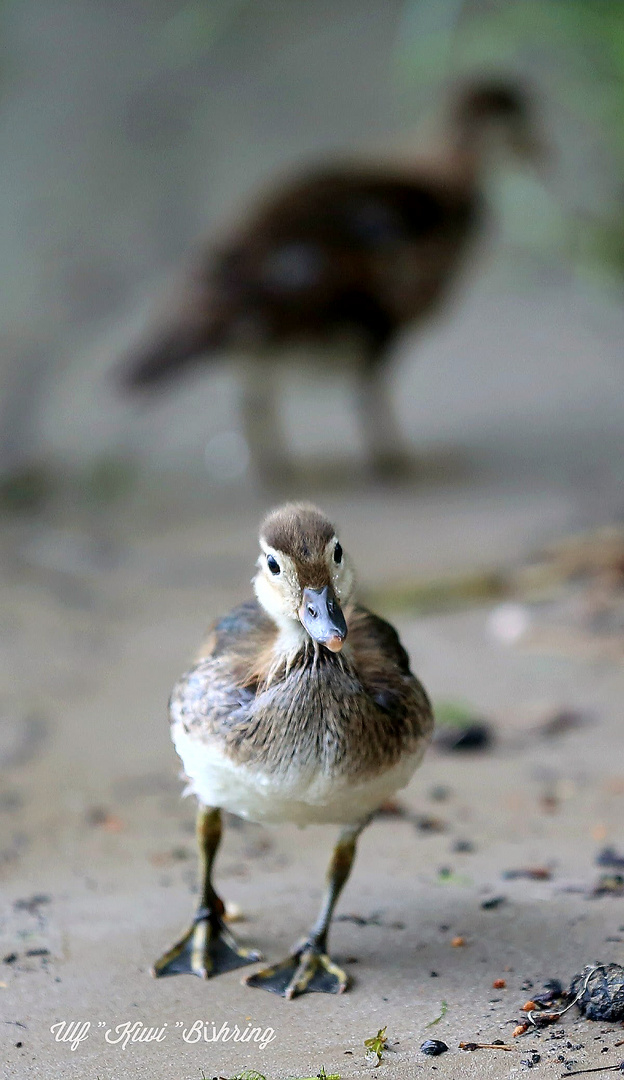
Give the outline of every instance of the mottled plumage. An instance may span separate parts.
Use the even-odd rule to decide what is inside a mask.
[[[224,954],[222,904],[211,885],[210,869],[219,836],[218,813],[223,809],[255,822],[334,823],[344,826],[330,874],[330,890],[320,920],[303,947],[280,966],[253,976],[251,983],[290,996],[305,989],[344,990],[347,979],[324,952],[331,913],[354,856],[356,837],[376,809],[411,778],[432,735],[433,718],[426,692],[410,670],[408,657],[391,625],[352,601],[354,573],[331,524],[315,507],[296,503],[269,514],[261,530],[255,600],[242,604],[216,623],[200,650],[196,662],[174,687],[170,703],[172,737],[200,806],[200,846],[204,854],[204,888],[199,923],[212,929],[209,943],[196,927],[155,966],[157,975],[185,970],[211,974],[249,960],[231,940]]]
[[[293,660],[270,678],[255,665],[259,648],[266,656],[278,632],[256,600],[242,605],[216,625],[212,651],[185,674],[174,689],[171,701],[171,722],[209,746],[216,739],[232,762],[251,764],[272,774],[309,768],[361,780],[395,764],[403,754],[414,753],[431,731],[431,712],[424,690],[409,670],[408,659],[392,626],[358,606],[347,617],[349,644],[337,655],[306,642]]]

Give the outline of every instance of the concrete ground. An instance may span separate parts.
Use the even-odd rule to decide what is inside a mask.
[[[432,750],[401,801],[425,823],[397,817],[375,821],[363,837],[355,870],[339,906],[339,915],[375,916],[372,925],[337,920],[331,943],[354,977],[352,989],[341,998],[309,995],[291,1003],[242,986],[236,971],[205,984],[189,976],[153,981],[148,966],[187,923],[195,902],[194,806],[181,798],[177,759],[167,737],[167,694],[209,620],[249,592],[261,504],[187,509],[182,525],[165,497],[158,503],[128,505],[112,517],[64,513],[59,519],[15,524],[5,535],[3,784],[0,798],[2,894],[0,997],[5,1075],[111,1080],[233,1076],[247,1068],[272,1078],[316,1076],[322,1067],[343,1077],[437,1074],[446,1077],[515,1076],[536,1051],[542,1076],[621,1060],[623,1028],[587,1022],[573,1010],[553,1029],[515,1041],[510,1037],[531,987],[557,976],[565,983],[588,962],[624,960],[624,911],[617,897],[586,897],[598,876],[594,856],[608,843],[621,846],[624,815],[623,667],[598,651],[563,652],[503,644],[490,632],[493,601],[455,613],[394,617],[417,670],[435,701],[462,701],[494,725],[498,739],[488,751],[465,756]],[[571,490],[502,490],[484,483],[472,489],[365,491],[351,498],[323,497],[360,569],[363,592],[406,576],[435,577],[477,568],[514,565],[541,544],[577,525],[578,503]],[[230,823],[218,864],[219,888],[245,914],[236,932],[278,960],[314,917],[333,836],[331,829],[273,829]],[[586,713],[587,722],[549,740],[539,733],[540,721],[562,707]],[[203,1040],[204,1024],[209,1038],[223,1026],[262,1029],[264,1044]],[[387,1027],[388,1048],[377,1071],[364,1051],[363,1041]],[[160,1041],[123,1043],[124,1026],[137,1024],[162,1030]],[[77,1047],[55,1039],[61,1021],[88,1024]],[[537,866],[551,871],[547,880],[503,880],[504,871]],[[513,1051],[461,1051],[459,1041],[513,1042]],[[451,1049],[442,1058],[427,1058],[418,1049],[426,1037],[442,1038]],[[481,907],[492,896],[505,897],[497,908]]]
[[[556,137],[554,196],[534,182],[492,177],[493,231],[507,235],[507,251],[469,262],[447,317],[397,343],[392,374],[394,397],[406,437],[425,461],[420,483],[385,491],[352,482],[324,489],[311,470],[298,494],[313,496],[335,516],[367,591],[399,628],[419,675],[436,702],[462,702],[497,731],[494,747],[469,757],[432,751],[401,801],[411,815],[377,820],[363,836],[355,870],[340,903],[333,933],[333,948],[353,976],[353,987],[339,999],[310,995],[291,1003],[241,986],[237,972],[204,984],[190,977],[152,981],[148,966],[187,924],[197,898],[192,800],[185,801],[165,718],[168,693],[209,621],[249,593],[259,520],[269,501],[244,477],[222,490],[214,474],[215,448],[241,424],[236,383],[225,361],[150,407],[120,401],[108,374],[128,343],[139,300],[204,230],[209,235],[271,175],[301,158],[383,142],[396,131],[406,149],[420,108],[416,84],[389,79],[399,35],[402,57],[418,55],[403,0],[308,4],[304,21],[286,4],[218,5],[215,45],[180,67],[178,21],[169,4],[34,3],[5,5],[2,132],[11,143],[0,157],[7,214],[3,234],[2,459],[64,461],[84,478],[80,495],[70,483],[41,517],[3,520],[0,555],[0,1069],[6,1077],[84,1080],[193,1080],[255,1069],[269,1080],[337,1073],[342,1077],[507,1077],[533,1067],[545,1077],[622,1060],[624,1029],[586,1022],[573,1009],[554,1029],[513,1041],[519,1008],[546,978],[569,978],[593,959],[624,961],[624,912],[617,896],[587,897],[597,879],[596,854],[609,843],[622,851],[624,788],[622,634],[588,618],[584,586],[571,582],[560,596],[501,612],[501,597],[442,614],[393,609],[386,587],[516,566],[547,541],[622,517],[623,304],[572,282],[563,262],[579,244],[564,222],[619,199],[619,175],[606,159],[590,65],[566,58],[566,42],[539,49],[517,68],[541,86],[578,85],[583,111],[561,90],[550,124]],[[264,830],[231,822],[216,869],[219,888],[246,916],[234,929],[278,960],[314,918],[334,831]],[[361,446],[347,381],[288,373],[282,419],[298,453],[355,461]],[[116,454],[135,460],[141,479],[132,496],[98,508],[87,501],[87,472]],[[587,716],[586,723],[545,739],[543,720],[565,708]],[[365,1054],[364,1042],[386,1026],[388,1045],[378,1069]],[[513,1042],[513,1050],[460,1051],[459,1041]],[[445,1040],[449,1053],[431,1060],[418,1049],[427,1036]],[[222,1025],[265,1034],[259,1043],[225,1040]],[[506,645],[492,630],[519,623],[529,622],[519,641]],[[543,880],[504,879],[505,870],[546,867]],[[147,467],[163,473],[147,483]]]
[[[399,1077],[434,1073],[447,1078],[515,1075],[533,1065],[545,1077],[622,1060],[622,1028],[585,1021],[572,1009],[556,1028],[512,1040],[521,1004],[548,978],[569,979],[593,960],[624,962],[624,909],[616,896],[588,897],[597,879],[596,855],[609,843],[621,851],[624,814],[624,678],[619,577],[591,591],[574,573],[563,589],[534,598],[485,595],[463,609],[429,612],[393,607],[392,587],[501,569],[511,574],[546,543],[622,517],[622,311],[553,289],[521,299],[486,291],[420,352],[420,364],[399,362],[395,386],[406,429],[426,461],[419,482],[386,490],[355,482],[331,487],[312,468],[298,494],[312,495],[335,518],[360,574],[361,588],[398,627],[417,671],[436,703],[461,703],[494,726],[497,741],[485,752],[462,756],[433,749],[401,801],[413,815],[378,820],[364,833],[353,875],[340,902],[334,930],[332,948],[353,975],[353,986],[342,998],[309,995],[291,1003],[241,985],[236,971],[205,984],[189,976],[153,981],[148,967],[188,922],[197,898],[192,800],[184,801],[166,719],[167,696],[209,621],[250,593],[258,522],[271,498],[243,479],[222,490],[193,470],[193,455],[216,423],[209,377],[143,420],[143,451],[179,436],[186,455],[182,476],[145,479],[127,497],[97,507],[69,485],[40,517],[5,520],[2,541],[0,792],[0,1012],[5,1076],[92,1080],[193,1080],[255,1069],[270,1080],[318,1075]],[[231,822],[217,865],[218,887],[245,914],[236,931],[274,961],[283,956],[315,916],[334,831],[267,830]],[[96,422],[100,398],[89,403],[76,386],[57,399],[76,423]],[[326,451],[344,431],[335,402],[327,398],[316,435]],[[586,721],[548,739],[542,723],[561,709],[581,714]],[[377,1070],[365,1053],[364,1041],[386,1027],[388,1047]],[[299,392],[286,401],[297,432],[305,431],[307,397]],[[262,1044],[225,1039],[224,1025],[263,1034]],[[429,1036],[448,1043],[449,1052],[433,1060],[418,1049]],[[459,1042],[512,1042],[513,1050],[461,1051]],[[546,868],[542,880],[503,878],[506,870]],[[596,596],[607,586],[616,606],[596,615]]]

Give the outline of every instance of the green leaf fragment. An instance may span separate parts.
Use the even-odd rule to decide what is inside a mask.
[[[377,1035],[364,1041],[364,1045],[368,1053],[376,1056],[377,1060],[376,1064],[379,1065],[382,1059],[383,1050],[387,1048],[387,1044],[386,1035],[387,1027],[378,1030]]]

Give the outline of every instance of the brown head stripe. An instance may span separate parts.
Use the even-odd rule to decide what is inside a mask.
[[[303,562],[317,559],[335,534],[334,527],[316,507],[308,504],[291,504],[278,509],[269,514],[261,528],[261,537],[269,546],[290,556],[296,561]]]

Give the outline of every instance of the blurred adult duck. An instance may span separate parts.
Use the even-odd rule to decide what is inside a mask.
[[[489,81],[466,85],[451,97],[446,135],[439,153],[399,164],[354,162],[314,167],[280,183],[251,209],[243,208],[238,221],[221,243],[202,246],[181,274],[175,294],[165,301],[158,317],[123,360],[120,370],[123,385],[135,391],[162,387],[225,351],[241,360],[243,379],[243,412],[247,439],[254,463],[267,481],[279,479],[289,460],[277,414],[282,368],[300,346],[323,378],[322,358],[336,369],[349,368],[356,380],[358,408],[370,465],[380,475],[392,474],[410,460],[388,397],[386,366],[392,341],[408,324],[425,319],[446,298],[465,259],[468,242],[482,225],[484,206],[483,180],[494,155],[502,150],[533,161],[542,157],[534,106],[525,87],[506,81]]]

